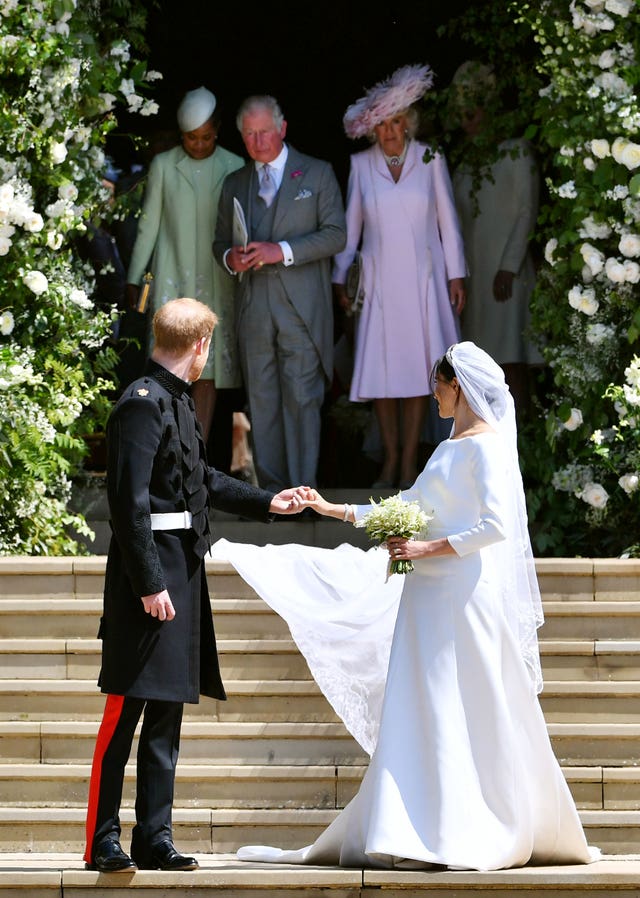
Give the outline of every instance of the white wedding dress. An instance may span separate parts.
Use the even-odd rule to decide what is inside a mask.
[[[457,554],[415,561],[415,571],[405,577],[393,576],[385,584],[383,549],[366,552],[345,545],[334,551],[291,546],[246,547],[219,542],[218,549],[285,619],[293,614],[292,634],[310,662],[310,669],[351,731],[373,755],[358,793],[312,845],[293,851],[254,845],[239,850],[241,860],[369,867],[420,867],[434,864],[461,869],[491,870],[523,865],[585,863],[595,859],[598,850],[588,848],[576,808],[551,747],[535,686],[503,609],[504,548],[501,514],[505,500],[505,460],[499,435],[489,432],[441,443],[405,499],[418,501],[433,517],[427,538],[447,536]],[[364,674],[366,709],[352,702],[338,674],[344,658],[351,681]],[[347,599],[338,596],[338,585],[353,570],[353,582]],[[372,675],[372,647],[379,638],[378,674]],[[330,654],[334,635],[337,649],[331,663],[319,657],[323,645]],[[328,619],[339,628],[323,642],[323,629]],[[381,702],[386,660],[396,610],[384,696]],[[358,506],[356,514],[361,517],[368,507]],[[364,636],[364,654],[359,647],[359,636]]]

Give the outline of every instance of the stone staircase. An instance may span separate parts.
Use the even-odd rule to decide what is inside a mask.
[[[171,875],[145,871],[129,876],[103,876],[83,870],[84,813],[93,744],[104,701],[96,686],[100,644],[95,637],[100,613],[105,557],[79,558],[0,558],[0,894],[9,897],[80,895],[144,887],[165,898],[171,889],[197,888],[204,894],[259,898],[261,892],[299,898],[330,894],[336,898],[360,898],[385,890],[385,898],[416,896],[424,890],[456,897],[478,889],[498,889],[506,895],[544,890],[559,894],[589,889],[599,898],[614,892],[620,898],[640,889],[640,677],[640,561],[555,559],[537,561],[546,617],[540,643],[546,685],[541,700],[554,748],[576,801],[590,843],[601,847],[607,858],[588,867],[526,869],[489,874],[427,873],[280,867],[239,864],[232,855],[240,844],[257,843],[294,847],[311,842],[356,792],[367,760],[317,688],[282,622],[225,563],[206,562],[228,702],[203,701],[197,706],[186,706],[174,812],[175,838],[181,849],[198,854],[203,868],[194,874]],[[343,525],[318,533],[324,522],[264,525],[255,542],[316,542],[326,545],[364,535]],[[128,768],[122,814],[126,847],[133,818],[134,764]],[[233,539],[235,534],[218,522],[218,534]]]

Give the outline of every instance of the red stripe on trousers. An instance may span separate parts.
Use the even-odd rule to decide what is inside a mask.
[[[97,735],[93,758],[89,790],[86,824],[86,845],[84,860],[88,863],[93,863],[92,853],[100,791],[103,759],[120,719],[124,702],[124,696],[108,694],[106,700],[102,721]]]

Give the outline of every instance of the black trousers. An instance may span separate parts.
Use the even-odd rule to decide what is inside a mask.
[[[121,829],[119,815],[122,795],[125,767],[129,757],[135,730],[139,720],[143,716],[137,754],[135,825],[132,836],[132,857],[142,863],[153,845],[163,840],[173,838],[171,817],[174,795],[175,772],[178,756],[183,707],[182,703],[107,695],[103,717],[96,741],[90,782],[86,826],[86,847],[84,859],[92,864],[95,847],[106,837],[120,839]]]

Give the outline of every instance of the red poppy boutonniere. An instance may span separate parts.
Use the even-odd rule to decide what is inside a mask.
[[[294,179],[302,176],[303,174],[302,170],[298,169],[291,173],[291,178]]]

